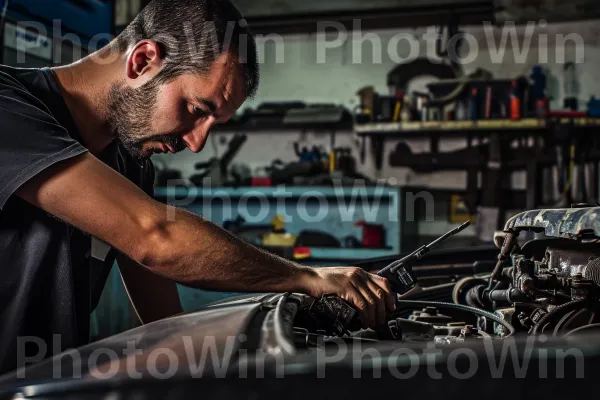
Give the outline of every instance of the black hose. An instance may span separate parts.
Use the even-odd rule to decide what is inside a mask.
[[[565,320],[564,325],[562,328],[563,331],[568,331],[568,329],[572,329],[571,326],[582,314],[587,313],[591,314],[591,310],[589,308],[585,308],[575,312],[569,313],[570,316]],[[587,324],[591,324],[591,322],[587,322]]]
[[[554,329],[553,336],[558,336],[559,332],[562,330],[566,330],[567,326],[568,328],[568,323],[571,319],[571,318],[574,314],[578,314],[583,311],[585,311],[585,309],[581,309],[583,310],[575,311],[577,310],[570,311],[563,315],[556,325]]]
[[[588,329],[600,329],[600,323],[595,323],[597,324],[586,325],[579,327],[568,332],[564,335],[564,337],[572,335]]]
[[[432,306],[432,307],[452,309],[470,312],[490,319],[498,323],[507,329],[510,332],[504,337],[508,337],[514,335],[516,331],[512,325],[501,318],[487,311],[478,308],[457,304],[443,302],[412,300],[397,300],[397,304],[400,306],[404,305],[408,306],[427,307]]]
[[[550,322],[551,319],[564,312],[568,312],[586,302],[585,298],[565,303],[557,307],[543,316],[537,324],[533,328],[532,334],[537,335],[539,330],[548,322]]]

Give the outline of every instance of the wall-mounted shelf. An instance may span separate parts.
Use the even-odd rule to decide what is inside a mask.
[[[575,128],[600,128],[600,118],[563,118],[547,120],[546,119],[526,118],[528,119],[512,120],[505,119],[491,120],[464,121],[391,122],[381,123],[367,123],[354,126],[354,132],[360,136],[373,136],[400,139],[422,137],[426,135],[453,136],[463,136],[471,134],[482,134],[493,131],[521,134],[531,132],[548,130],[554,123],[566,124],[572,121]]]
[[[526,118],[518,120],[502,119],[497,119],[470,121],[436,121],[394,122],[355,124],[353,133],[364,138],[370,138],[372,146],[372,151],[376,167],[379,171],[382,167],[384,147],[383,143],[385,139],[391,139],[402,140],[420,138],[431,139],[433,148],[437,148],[437,140],[442,137],[459,137],[463,138],[484,137],[491,135],[499,135],[503,137],[510,135],[520,137],[535,134],[539,136],[553,133],[551,128],[557,126],[571,124],[569,128],[578,131],[587,131],[600,128],[600,118],[550,118],[546,119]]]

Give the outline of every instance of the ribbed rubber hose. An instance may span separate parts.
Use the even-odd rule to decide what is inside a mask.
[[[577,300],[571,301],[557,307],[543,316],[540,320],[534,327],[532,333],[533,335],[537,335],[539,330],[552,318],[553,318],[558,314],[565,312],[570,311],[578,306],[585,303],[586,299],[581,299]]]
[[[411,300],[397,300],[397,305],[401,305],[422,307],[429,307],[427,306],[459,310],[469,312],[488,318],[496,322],[506,328],[510,332],[504,337],[508,337],[514,335],[516,331],[512,325],[499,317],[487,311],[478,308],[457,304],[443,302]]]

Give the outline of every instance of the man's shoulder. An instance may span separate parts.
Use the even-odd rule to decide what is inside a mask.
[[[32,90],[33,86],[41,79],[41,71],[37,69],[32,69],[14,68],[0,65],[0,107],[6,112],[12,112],[14,116],[32,117],[38,120],[45,122],[56,123],[56,122],[47,106]]]
[[[18,81],[18,76],[22,73],[30,70],[21,68],[0,64],[0,81],[4,82],[5,81]]]
[[[8,66],[0,64],[0,85],[6,89],[12,89],[16,91],[28,93],[30,84],[41,77],[43,73],[41,69],[35,68],[21,68]]]
[[[87,151],[80,142],[70,135],[68,128],[57,118],[51,107],[56,107],[57,102],[53,102],[54,98],[48,95],[44,97],[43,84],[43,75],[36,75],[33,71],[20,74],[14,71],[6,72],[8,68],[2,68],[0,72],[0,134],[2,153],[0,160],[0,209],[18,188],[45,169],[56,163],[81,154]],[[40,89],[36,91],[36,84]]]

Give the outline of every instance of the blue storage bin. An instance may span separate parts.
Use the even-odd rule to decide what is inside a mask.
[[[88,40],[98,34],[112,34],[113,18],[113,0],[10,0],[8,17],[18,20],[35,20],[43,23],[51,29],[53,20],[61,20],[63,28],[63,35],[65,31],[72,31],[82,36],[82,39]]]

